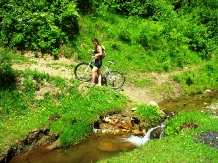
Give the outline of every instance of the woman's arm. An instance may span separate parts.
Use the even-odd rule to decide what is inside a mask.
[[[93,57],[93,58],[98,59],[96,58],[101,58],[102,56],[102,48],[99,44],[97,47],[98,54],[97,52]]]

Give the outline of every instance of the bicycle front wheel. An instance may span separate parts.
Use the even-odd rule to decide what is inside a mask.
[[[91,76],[92,72],[91,73],[93,66],[87,63],[82,62],[84,63],[80,63],[75,67],[74,72],[76,78],[81,81],[89,81],[91,80]]]
[[[112,70],[108,72],[106,76],[106,85],[114,89],[118,89],[122,87],[123,86],[125,82],[125,78],[124,76],[120,71],[116,70]]]

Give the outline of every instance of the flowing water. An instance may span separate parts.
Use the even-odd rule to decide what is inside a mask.
[[[123,141],[130,142],[136,146],[141,146],[147,143],[150,139],[150,135],[152,131],[161,126],[156,126],[158,127],[154,127],[150,129],[146,132],[145,136],[142,137],[142,136],[131,135],[131,137],[123,139],[125,140]]]
[[[114,156],[123,151],[128,151],[134,149],[136,146],[131,143],[122,140],[124,139],[128,137],[129,137],[129,133],[128,135],[103,135],[99,136],[93,135],[88,138],[84,141],[76,145],[69,146],[68,148],[63,149],[49,150],[46,145],[42,146],[40,146],[32,150],[31,150],[24,155],[19,157],[13,157],[11,161],[8,163],[64,163],[88,163],[92,162],[92,163],[96,162],[101,159],[110,157]]]
[[[96,135],[92,135],[84,141],[76,145],[69,146],[68,148],[62,149],[49,150],[46,146],[40,146],[28,152],[22,156],[12,158],[9,163],[61,163],[86,163],[90,162],[94,163],[101,159],[111,157],[117,155],[123,151],[128,151],[133,149],[146,143],[150,140],[150,133],[158,127],[164,127],[164,123],[159,126],[149,129],[144,137],[141,137],[128,134],[129,135],[102,135],[100,136]],[[171,100],[164,100],[158,104],[167,114],[173,113],[177,113],[180,111],[189,111],[200,110],[202,111],[209,110],[208,106],[210,106],[215,100],[217,106],[218,99],[218,92],[214,92],[216,93],[211,93],[198,95]],[[218,114],[218,106],[212,111]]]

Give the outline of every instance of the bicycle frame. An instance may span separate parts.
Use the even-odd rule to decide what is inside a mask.
[[[110,69],[109,68],[111,64],[113,64],[115,63],[111,61],[107,61],[109,62],[109,65],[107,66],[103,64],[102,65],[106,70],[102,73],[100,74],[104,75],[109,72],[110,74]],[[85,71],[85,74],[87,72],[89,68],[95,61],[94,59],[90,62],[89,63]]]
[[[104,65],[106,64],[102,64],[102,74],[101,72],[102,77],[102,81],[105,82],[106,85],[112,88],[117,89],[122,87],[125,81],[125,77],[124,76],[120,71],[116,70],[111,70],[110,67],[111,64],[115,64],[115,62],[111,61],[106,61],[110,64]],[[95,61],[94,59],[89,62],[90,63],[84,62],[82,62],[77,65],[74,70],[75,77],[80,80],[86,82],[91,80],[91,73],[89,76],[90,70],[91,67],[92,69]]]
[[[109,66],[105,66],[103,63],[102,65],[106,70],[101,74],[104,75],[109,72],[110,74]]]

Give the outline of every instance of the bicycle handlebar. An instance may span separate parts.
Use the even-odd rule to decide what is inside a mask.
[[[115,64],[115,62],[111,61],[107,61],[111,64]]]

